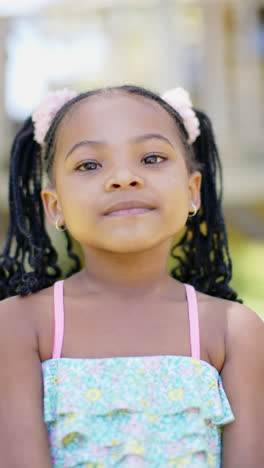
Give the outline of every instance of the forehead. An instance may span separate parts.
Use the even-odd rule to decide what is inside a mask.
[[[92,96],[77,103],[71,108],[63,120],[58,136],[58,142],[59,146],[67,147],[71,144],[83,138],[90,138],[96,140],[105,140],[111,142],[125,141],[135,135],[146,133],[158,132],[170,139],[176,146],[182,148],[175,121],[159,104],[147,98],[133,95],[129,95],[122,93],[113,93],[111,94],[101,94]]]

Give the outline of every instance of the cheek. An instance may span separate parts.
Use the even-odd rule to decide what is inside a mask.
[[[171,232],[177,232],[183,228],[188,218],[189,208],[188,187],[185,182],[185,181],[174,178],[173,180],[168,180],[168,184],[166,188],[164,186],[164,190],[166,190],[166,199],[164,200],[164,204],[162,208],[162,213],[163,222],[167,224],[170,228]]]
[[[80,222],[87,224],[91,220],[95,218],[97,214],[96,208],[97,208],[95,200],[97,199],[96,194],[90,191],[88,192],[82,184],[72,184],[60,191],[60,197],[62,209],[65,219],[66,224],[71,224],[76,223],[80,224]]]
[[[184,212],[188,209],[189,205],[188,196],[188,185],[186,180],[182,177],[178,177],[174,175],[167,177],[166,186],[164,186],[163,191],[164,195],[166,193],[166,206],[171,210],[175,211],[175,213],[182,211]]]

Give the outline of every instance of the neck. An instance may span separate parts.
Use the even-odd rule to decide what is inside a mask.
[[[85,251],[85,260],[86,266],[78,275],[79,285],[83,284],[83,287],[89,283],[97,292],[107,293],[120,298],[136,298],[146,296],[161,296],[166,294],[172,285],[176,286],[176,281],[171,278],[166,269],[167,265],[169,251],[171,244],[171,239],[168,242],[143,252],[119,253],[102,251],[98,251],[91,249]]]

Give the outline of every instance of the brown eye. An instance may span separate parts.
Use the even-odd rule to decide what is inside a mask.
[[[91,170],[91,166],[98,166],[98,163],[91,161],[88,161],[84,162],[77,167],[76,170],[83,172],[93,170],[92,168]]]
[[[152,154],[147,156],[144,158],[144,161],[148,159],[153,159],[151,160],[155,159],[154,160],[158,158],[162,159],[160,160],[164,160],[167,159],[159,155],[155,154]],[[152,163],[150,164],[153,164],[153,161]],[[149,165],[148,163],[147,165]],[[155,160],[154,162],[155,163]]]

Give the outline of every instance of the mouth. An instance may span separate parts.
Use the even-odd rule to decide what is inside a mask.
[[[149,213],[155,210],[155,208],[147,209],[149,208],[131,208],[129,209],[125,209],[113,211],[103,216],[113,217],[126,216],[130,216],[141,215]]]

